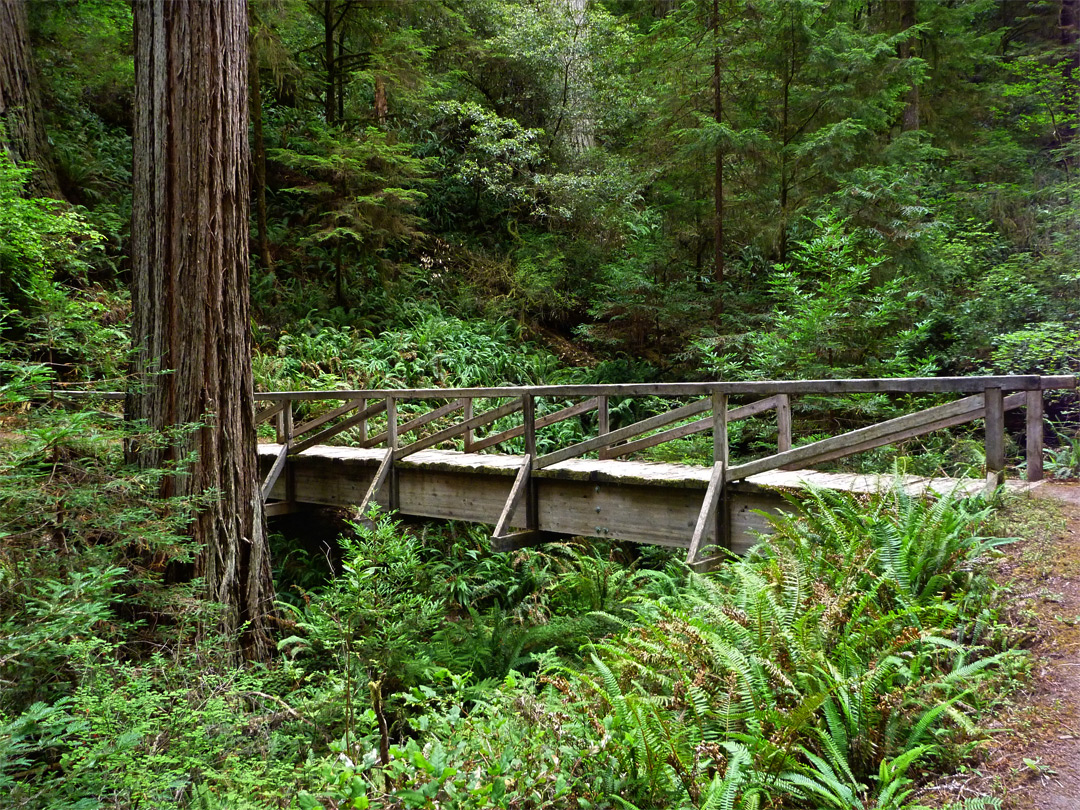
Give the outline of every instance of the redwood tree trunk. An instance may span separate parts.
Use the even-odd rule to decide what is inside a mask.
[[[35,168],[30,178],[29,189],[32,195],[62,198],[54,167],[50,156],[35,68],[29,37],[25,5],[24,0],[0,0],[0,123],[7,132],[0,140],[0,148],[6,148],[15,163],[33,162]]]
[[[207,597],[223,606],[220,628],[228,642],[251,656],[264,657],[270,649],[266,623],[272,607],[273,592],[264,516],[258,483],[250,348],[247,247],[248,239],[247,22],[245,0],[135,0],[136,73],[132,241],[135,384],[128,396],[128,418],[143,420],[153,430],[200,422],[204,425],[164,447],[132,446],[133,461],[148,468],[197,453],[189,474],[168,478],[163,495],[198,495],[213,490],[214,498],[197,512],[190,529],[199,549],[194,574],[203,579]]]

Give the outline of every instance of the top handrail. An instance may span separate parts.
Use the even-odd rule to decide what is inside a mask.
[[[1072,389],[1078,387],[1075,375],[997,375],[989,376],[903,378],[872,378],[825,380],[716,381],[708,382],[592,384],[474,387],[462,388],[376,389],[356,390],[256,392],[255,401],[273,401],[281,399],[321,400],[326,399],[395,397],[413,399],[544,396],[686,396],[718,394],[770,396],[780,394],[905,393],[978,393],[994,388],[1009,391]]]
[[[400,398],[415,399],[483,398],[531,396],[535,397],[618,396],[698,396],[716,394],[770,396],[780,394],[929,393],[979,393],[995,388],[1006,391],[1077,389],[1077,377],[1073,375],[986,375],[982,376],[836,379],[598,384],[577,384],[444,388],[406,388],[311,390],[255,392],[256,401]],[[97,396],[104,399],[123,399],[124,392],[98,392],[83,390],[63,390],[64,395]]]

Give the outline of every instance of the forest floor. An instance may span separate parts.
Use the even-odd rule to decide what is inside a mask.
[[[1010,696],[999,716],[989,724],[991,737],[979,746],[976,765],[933,784],[927,792],[943,801],[987,795],[1003,799],[1003,810],[1077,810],[1080,806],[1080,483],[1046,483],[1033,490],[1033,499],[1019,499],[1008,507],[1009,532],[1026,539],[1005,548],[1007,556],[1000,562],[999,581],[1007,583],[1002,620],[1030,630],[1021,641],[1031,652],[1032,678]]]

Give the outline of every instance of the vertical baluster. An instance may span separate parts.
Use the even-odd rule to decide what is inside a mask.
[[[292,444],[294,424],[293,402],[290,398],[285,403],[281,413],[282,417],[281,428],[281,443],[288,444]]]
[[[287,399],[281,413],[281,443],[287,446],[292,445],[294,424],[293,399]],[[296,501],[296,492],[295,471],[292,464],[287,464],[285,472],[285,483],[286,495],[285,500],[290,503]]]
[[[531,394],[524,394],[522,398],[522,407],[525,447],[525,452],[530,458],[533,465],[537,458],[535,412],[535,397]],[[530,478],[526,495],[526,514],[525,529],[535,531],[538,527],[538,510],[536,480]]]
[[[1043,396],[1042,389],[1026,391],[1026,445],[1027,481],[1032,482],[1042,481],[1044,475],[1043,464],[1043,449],[1044,435],[1043,412]]]
[[[994,489],[1004,481],[1005,458],[1004,407],[1002,388],[987,388],[984,393],[985,417],[985,441],[987,484],[987,489]]]
[[[610,432],[609,411],[609,400],[607,396],[599,396],[597,409],[598,417],[598,436],[602,436]],[[612,457],[609,452],[609,448],[601,448],[598,452],[599,458],[603,459]]]
[[[463,421],[467,421],[473,417],[474,413],[473,407],[475,402],[472,397],[461,399],[463,406]],[[473,428],[468,428],[464,434],[464,452],[468,453],[472,451],[473,437]]]
[[[359,434],[360,445],[361,447],[368,437],[368,428],[367,419],[365,418],[359,423]],[[367,400],[361,397],[358,401],[358,412],[362,412],[367,407]]]
[[[728,398],[726,394],[715,392],[711,395],[713,426],[713,455],[714,465],[721,465],[719,500],[715,511],[714,534],[716,546],[730,550],[731,546],[729,534],[730,522],[728,495],[726,484],[726,472],[729,462],[727,403]]]
[[[713,455],[714,463],[722,462],[726,467],[728,463],[727,411],[727,395],[722,393],[713,393],[711,398],[712,402],[713,434]]]
[[[784,452],[791,449],[792,435],[792,418],[790,400],[789,395],[780,393],[777,397],[777,403],[776,410],[777,414],[778,436],[778,452]]]
[[[397,408],[396,399],[389,395],[386,399],[387,405],[386,411],[387,417],[387,451],[390,455],[389,484],[389,493],[388,498],[389,508],[394,511],[398,506],[398,481],[393,459],[393,453],[398,447],[398,433]]]

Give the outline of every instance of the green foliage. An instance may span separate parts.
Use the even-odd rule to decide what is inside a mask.
[[[851,231],[846,223],[827,216],[814,222],[812,238],[799,242],[790,264],[776,266],[768,283],[775,306],[769,323],[733,342],[726,338],[701,343],[709,368],[724,378],[764,379],[849,377],[926,376],[934,372],[933,364],[915,354],[926,326],[919,319],[918,294],[906,290],[902,279],[874,282],[882,261],[870,258],[873,242],[866,243],[868,234]]]
[[[406,388],[458,386],[492,386],[536,383],[549,380],[557,374],[558,366],[554,357],[521,342],[520,335],[508,322],[465,321],[438,313],[417,310],[402,328],[383,332],[376,337],[363,336],[353,329],[310,323],[302,324],[278,337],[274,346],[254,357],[255,381],[269,390],[292,390],[308,388]]]
[[[933,504],[911,499],[898,490],[875,505],[812,493],[804,521],[777,520],[770,543],[711,578],[693,577],[679,596],[650,607],[650,623],[596,646],[592,667],[574,676],[570,692],[605,731],[608,749],[648,804],[693,802],[721,792],[748,805],[759,795],[831,807],[908,807],[911,790],[907,770],[972,728],[955,707],[960,698],[971,700],[977,683],[1008,662],[1011,654],[993,654],[982,646],[989,638],[960,632],[961,644],[949,636],[985,610],[987,582],[976,583],[968,566],[1000,541],[979,540],[969,532],[987,513],[947,497]],[[727,763],[727,787],[716,786],[721,763]]]

